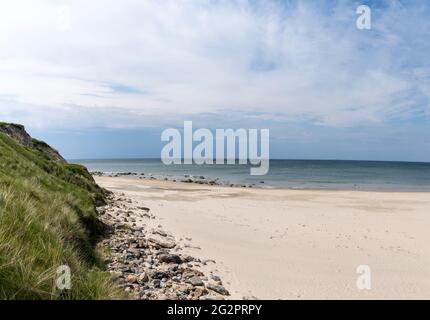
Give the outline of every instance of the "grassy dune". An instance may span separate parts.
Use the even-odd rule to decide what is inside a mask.
[[[112,299],[120,296],[118,289],[113,285],[108,274],[102,271],[102,265],[95,246],[96,240],[100,234],[101,228],[98,221],[95,206],[103,203],[105,191],[98,187],[84,167],[60,162],[52,160],[49,155],[43,152],[42,143],[35,140],[33,148],[23,146],[0,131],[0,299]],[[65,264],[71,268],[72,275],[71,290],[59,291],[54,284],[57,278],[56,269]]]

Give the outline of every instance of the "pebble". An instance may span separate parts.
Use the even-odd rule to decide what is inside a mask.
[[[148,236],[148,241],[149,241],[158,246],[164,248],[174,248],[176,245],[174,241],[168,239],[164,239],[156,236],[150,236],[149,238]]]
[[[144,271],[143,274],[142,272],[138,278],[139,283],[146,282],[150,279],[149,278],[148,276]]]
[[[99,242],[111,253],[104,259],[106,268],[110,273],[113,280],[134,299],[155,300],[216,300],[221,299],[229,293],[221,284],[221,279],[217,276],[211,275],[211,279],[219,284],[208,284],[205,289],[205,282],[209,277],[199,270],[200,266],[209,262],[216,262],[212,260],[201,260],[191,256],[177,254],[182,248],[169,233],[165,232],[160,225],[155,230],[146,230],[145,225],[137,226],[136,217],[143,216],[142,211],[149,212],[149,208],[132,206],[132,201],[123,194],[119,197],[112,194],[108,200],[108,205],[98,208],[100,220],[110,226],[107,232],[107,238]],[[148,215],[151,219],[155,219],[154,215]]]
[[[197,276],[194,276],[192,277],[188,280],[193,286],[204,286],[204,284],[201,278]]]
[[[211,279],[217,282],[221,282],[221,278],[219,276],[215,275],[211,275]]]
[[[182,262],[182,260],[180,256],[175,254],[163,254],[159,256],[159,258],[160,262],[169,263],[181,264]]]
[[[127,278],[127,282],[130,283],[136,283],[138,280],[137,276],[133,275],[128,275]]]
[[[230,295],[228,291],[222,286],[220,285],[208,283],[207,288],[220,294],[225,296],[229,296]]]

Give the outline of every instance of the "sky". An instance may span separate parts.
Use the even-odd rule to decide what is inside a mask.
[[[184,121],[193,121],[195,128],[270,129],[272,158],[430,161],[430,3],[426,0],[334,1],[228,0],[145,0],[103,0],[85,1],[19,0],[0,3],[0,121],[23,123],[31,134],[50,143],[69,159],[100,158],[160,157],[162,130],[169,128],[181,128]],[[357,6],[367,4],[372,11],[371,30],[356,28]]]

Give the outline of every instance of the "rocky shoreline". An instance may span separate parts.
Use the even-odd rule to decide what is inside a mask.
[[[204,261],[186,254],[182,253],[183,247],[173,235],[163,230],[160,225],[155,228],[150,228],[147,223],[155,219],[149,208],[141,206],[137,203],[121,194],[112,193],[108,199],[107,205],[98,208],[100,219],[107,227],[106,238],[100,243],[106,256],[105,261],[106,267],[119,287],[123,288],[133,299],[152,300],[215,300],[224,299],[230,294],[224,286],[220,277],[213,273],[205,274],[203,266],[209,263],[216,263],[212,260]]]
[[[182,177],[173,178],[171,177],[160,177],[150,174],[131,172],[103,172],[98,171],[90,173],[94,176],[104,177],[133,177],[139,179],[167,181],[198,184],[200,185],[223,186],[233,187],[238,188],[254,188],[262,186],[265,182],[260,180],[259,185],[255,184],[236,184],[228,182],[222,181],[218,178],[212,179],[202,176],[185,175]]]

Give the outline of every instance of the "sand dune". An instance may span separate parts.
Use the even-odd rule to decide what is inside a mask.
[[[203,259],[212,259],[216,261],[215,269],[223,279],[233,298],[254,297],[265,299],[355,299],[430,298],[430,197],[428,193],[413,193],[264,189],[244,189],[125,178],[95,177],[98,184],[115,192],[122,192],[149,207],[156,218],[153,223],[160,224],[188,246],[190,253]],[[355,282],[359,276],[356,271],[359,265],[368,265],[371,271],[371,290],[359,290]]]

